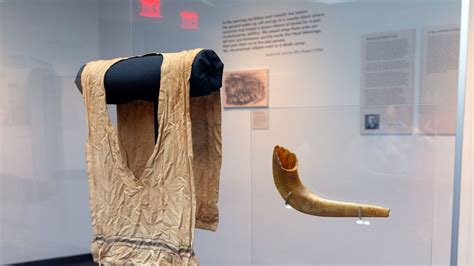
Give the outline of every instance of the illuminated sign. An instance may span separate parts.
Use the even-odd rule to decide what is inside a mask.
[[[196,12],[184,11],[180,13],[181,15],[182,21],[181,28],[184,29],[194,30],[198,30],[199,26],[199,14]]]
[[[159,18],[161,17],[160,12],[160,0],[139,0],[141,8],[141,13],[140,11],[139,15],[144,17]]]

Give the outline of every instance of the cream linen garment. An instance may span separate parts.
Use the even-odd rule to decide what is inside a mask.
[[[127,58],[96,61],[86,64],[81,77],[85,105],[87,110],[88,136],[86,148],[89,189],[89,199],[94,237],[91,249],[95,261],[102,264],[175,265],[198,265],[198,260],[193,251],[194,227],[215,231],[219,222],[217,205],[222,152],[221,145],[221,107],[219,90],[207,96],[190,99],[190,76],[193,60],[201,49],[175,53],[163,54],[158,111],[159,136],[155,145],[153,135],[153,103],[138,101],[117,105],[118,120],[116,129],[112,123],[107,110],[104,83],[105,74],[112,65]]]

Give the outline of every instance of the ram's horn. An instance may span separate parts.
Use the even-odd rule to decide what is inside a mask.
[[[307,214],[319,216],[334,217],[388,217],[390,210],[379,206],[352,203],[327,200],[316,195],[304,186],[299,177],[298,170],[298,163],[296,155],[283,147],[275,146],[273,154],[273,175],[276,188],[287,204],[299,211]]]

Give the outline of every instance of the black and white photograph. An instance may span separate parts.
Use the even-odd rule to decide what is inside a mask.
[[[232,71],[224,73],[223,88],[224,86],[224,108],[238,108],[261,107],[268,107],[268,69],[253,69],[255,70]]]
[[[376,130],[380,129],[380,115],[378,114],[366,114],[365,117],[365,129],[368,130]]]

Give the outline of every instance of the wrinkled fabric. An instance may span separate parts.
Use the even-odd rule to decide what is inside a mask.
[[[206,97],[190,99],[189,84],[192,62],[200,49],[163,55],[158,111],[159,136],[155,145],[153,141],[153,104],[141,100],[117,106],[118,122],[117,130],[113,125],[107,112],[104,82],[105,74],[112,65],[126,58],[90,62],[84,68],[81,79],[88,120],[88,138],[86,148],[89,189],[89,199],[94,237],[91,249],[95,261],[104,264],[187,265],[199,265],[193,250],[194,228],[197,226],[204,229],[215,230],[218,223],[218,211],[217,204],[221,157],[221,111],[219,90]],[[194,157],[193,152],[200,155]]]
[[[219,221],[218,200],[220,169],[221,169],[222,155],[221,126],[221,99],[219,91],[211,93],[209,96],[191,98],[191,113],[193,145],[193,150],[196,155],[194,158],[193,169],[195,178],[196,198],[197,209],[196,218],[196,228],[214,231],[216,231]]]

